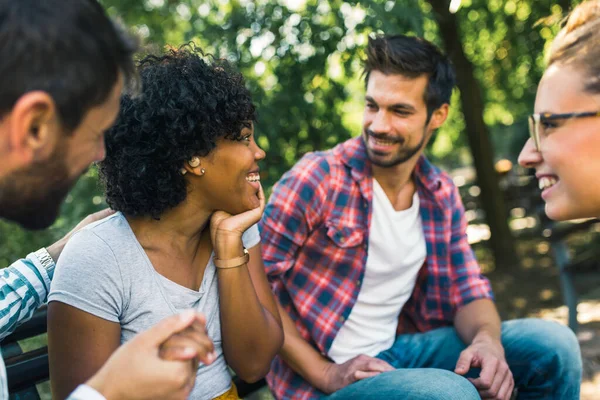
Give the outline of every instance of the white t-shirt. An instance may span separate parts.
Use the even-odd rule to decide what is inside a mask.
[[[373,210],[369,236],[368,254],[363,282],[356,302],[350,314],[334,340],[328,354],[337,363],[342,363],[360,354],[375,356],[379,353],[390,348],[394,341],[400,312],[413,291],[418,273],[426,258],[426,245],[421,221],[418,195],[415,191],[411,207],[405,210],[396,211],[378,182],[373,178]]]

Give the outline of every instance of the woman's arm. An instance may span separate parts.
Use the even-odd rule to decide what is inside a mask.
[[[50,378],[53,399],[61,400],[66,398],[76,387],[91,378],[102,366],[119,346],[121,329],[119,323],[111,322],[58,301],[51,301],[48,307],[48,334]]]
[[[240,378],[248,382],[254,382],[264,377],[270,369],[271,361],[283,344],[283,332],[280,317],[265,274],[261,254],[261,248],[259,244],[249,249],[250,260],[247,265],[230,269],[217,269],[220,301],[221,325],[224,354],[230,366]],[[237,251],[240,256],[244,253],[239,242]],[[234,258],[232,253],[226,258]]]

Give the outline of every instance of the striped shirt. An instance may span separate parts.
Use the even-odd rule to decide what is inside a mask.
[[[320,353],[326,357],[333,341],[356,302],[365,272],[373,203],[373,181],[370,164],[362,138],[358,137],[347,141],[328,151],[307,154],[276,184],[260,224],[264,264],[275,295],[293,320],[300,335]],[[412,295],[403,308],[398,321],[397,333],[422,332],[452,324],[456,311],[473,300],[492,297],[490,283],[482,275],[466,236],[466,222],[463,205],[456,187],[450,177],[421,157],[413,173],[420,202],[420,211],[427,252],[425,263],[421,269]],[[267,380],[277,399],[313,399],[323,395],[289,367],[278,355],[273,362]]]
[[[46,252],[38,252],[29,254],[26,258],[14,262],[10,267],[0,270],[0,341],[13,332],[18,325],[30,319],[37,308],[46,302],[50,287],[50,283],[54,273],[55,263]],[[67,400],[105,400],[103,396],[93,389],[85,385],[80,385]],[[9,399],[5,365],[2,357],[0,355],[0,400],[5,400]]]

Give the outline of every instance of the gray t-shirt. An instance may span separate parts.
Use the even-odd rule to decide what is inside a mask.
[[[120,212],[78,231],[69,241],[62,253],[56,268],[48,301],[59,301],[101,318],[121,324],[121,344],[167,317],[186,309],[194,308],[206,315],[208,335],[214,343],[217,359],[209,366],[199,365],[195,386],[189,399],[212,399],[227,391],[231,386],[231,378],[223,354],[221,336],[218,287],[215,267],[211,257],[205,271],[201,286],[198,291],[191,290],[169,280],[155,271],[145,252],[137,240],[126,219]],[[260,240],[258,228],[255,224],[245,232],[242,239],[245,247],[250,248],[258,244]]]

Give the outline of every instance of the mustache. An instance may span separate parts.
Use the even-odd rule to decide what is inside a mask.
[[[400,137],[391,136],[385,135],[387,134],[376,133],[369,129],[366,129],[366,133],[367,135],[379,140],[383,140],[390,141],[396,143],[400,143],[400,144],[404,143],[405,139]]]

